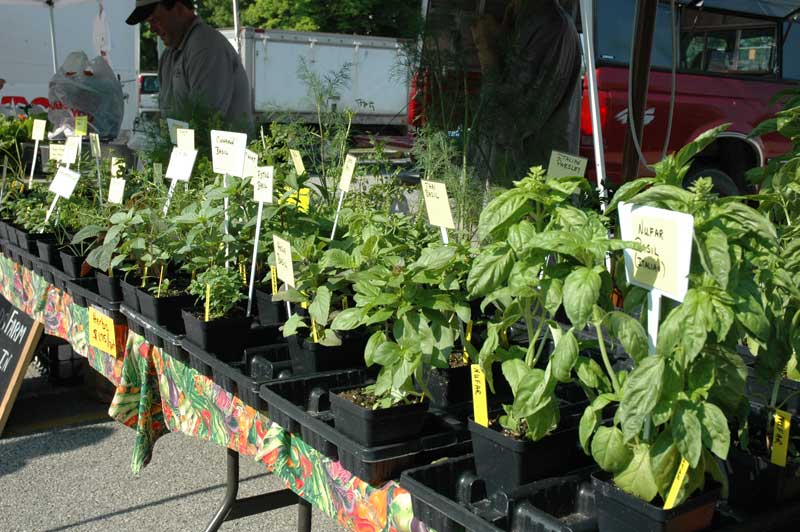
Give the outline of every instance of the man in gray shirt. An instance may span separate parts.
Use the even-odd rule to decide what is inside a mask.
[[[136,7],[126,21],[130,26],[146,21],[154,33],[160,37],[167,48],[159,60],[160,107],[163,117],[188,120],[198,113],[220,113],[226,129],[248,133],[254,130],[249,81],[237,52],[220,32],[206,24],[194,11],[193,0],[136,0]]]

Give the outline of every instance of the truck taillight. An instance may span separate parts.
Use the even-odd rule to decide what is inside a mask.
[[[581,122],[581,134],[587,136],[593,135],[593,129],[590,108],[590,100],[588,95],[588,91],[584,90],[582,101]],[[606,127],[610,96],[608,92],[604,91],[598,91],[598,100],[600,112],[600,119],[601,129],[605,130]]]
[[[416,71],[411,80],[409,94],[407,122],[410,127],[418,127],[424,124],[424,104],[423,100],[424,82],[420,77],[420,73]]]

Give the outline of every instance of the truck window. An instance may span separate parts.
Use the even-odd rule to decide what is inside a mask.
[[[157,94],[159,91],[159,82],[157,76],[146,76],[148,75],[142,77],[141,94]]]
[[[782,50],[782,77],[785,79],[800,80],[800,24],[796,21],[784,23],[784,38]]]
[[[738,75],[751,75],[775,77],[776,68],[776,36],[777,24],[766,20],[685,8],[681,12],[681,67],[688,71]]]
[[[628,64],[630,59],[632,34],[633,30],[633,19],[635,12],[635,0],[597,0],[595,4],[597,33],[597,60],[617,63]],[[652,66],[659,68],[672,68],[672,34],[671,11],[669,3],[660,2],[658,6],[651,59]]]

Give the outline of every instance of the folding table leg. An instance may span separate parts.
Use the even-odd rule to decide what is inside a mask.
[[[311,532],[312,516],[312,509],[311,504],[302,497],[298,497],[298,532]]]

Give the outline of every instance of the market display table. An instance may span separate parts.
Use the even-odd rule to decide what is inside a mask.
[[[225,501],[210,525],[209,531],[220,525],[236,497],[239,458],[244,457],[263,462],[267,469],[282,479],[290,490],[336,520],[347,529],[359,532],[406,532],[411,530],[413,518],[409,493],[392,480],[379,488],[371,486],[306,444],[299,436],[288,432],[270,421],[266,414],[244,404],[237,396],[226,391],[209,378],[146,341],[143,335],[125,329],[126,338],[124,353],[119,358],[91,347],[89,343],[88,308],[77,305],[71,296],[27,268],[6,257],[0,257],[0,294],[24,312],[45,324],[45,332],[68,341],[76,352],[86,357],[92,367],[118,387],[108,413],[115,419],[136,431],[131,466],[135,474],[149,462],[158,438],[170,432],[178,432],[217,444],[228,449],[229,479]],[[279,502],[293,502],[284,493],[274,506],[259,504],[265,500],[254,500],[230,511],[229,519],[280,506]],[[310,515],[307,505],[300,504],[300,526],[310,529]],[[424,525],[415,521],[415,530],[424,530]],[[237,479],[230,478],[235,468]]]

